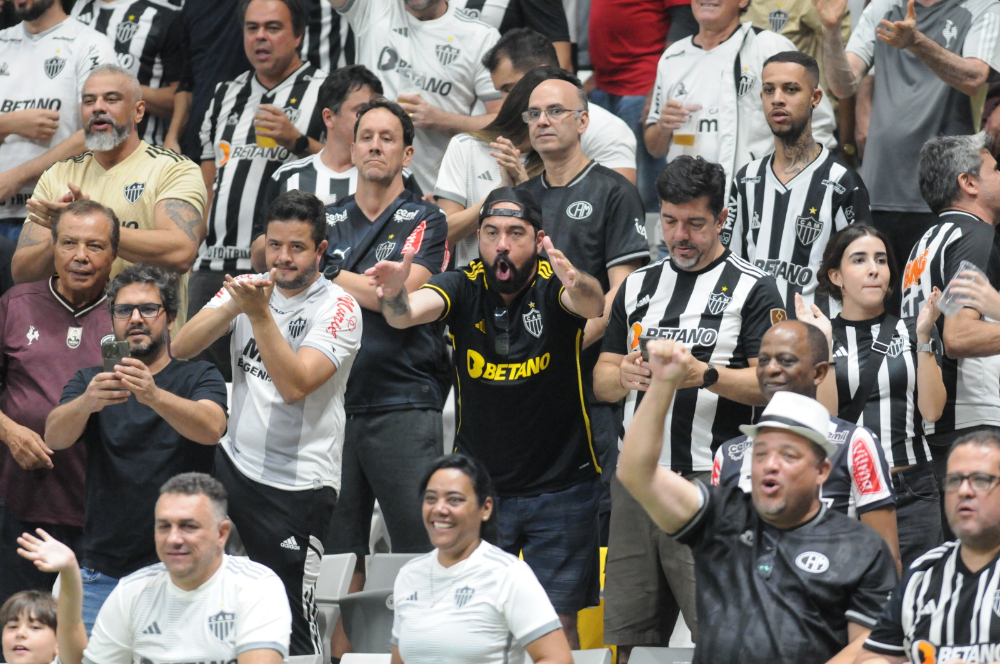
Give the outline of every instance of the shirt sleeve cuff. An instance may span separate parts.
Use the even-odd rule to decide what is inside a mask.
[[[524,635],[518,639],[522,646],[526,646],[539,638],[556,630],[561,628],[562,626],[558,618]]]
[[[905,654],[905,648],[901,645],[895,645],[877,641],[869,637],[864,643],[864,649],[880,654],[896,656]]]
[[[607,269],[623,263],[638,259],[648,262],[650,255],[649,249],[641,251],[638,251],[615,258],[610,261],[606,264]]]
[[[874,628],[877,623],[877,619],[863,614],[853,610],[849,610],[845,612],[845,616],[849,621],[870,629]]]
[[[466,197],[446,190],[434,189],[434,196],[438,198],[444,198],[458,203],[461,205],[465,206]]]
[[[275,651],[282,655],[282,659],[288,657],[288,649],[282,644],[275,642],[252,642],[236,646],[236,652],[237,656],[245,652],[256,650],[270,649]]]
[[[669,536],[683,542],[684,538],[689,535],[702,521],[707,510],[709,499],[709,495],[707,487],[698,479],[693,482],[699,491],[699,503],[697,512],[688,523],[675,533],[668,533]]]

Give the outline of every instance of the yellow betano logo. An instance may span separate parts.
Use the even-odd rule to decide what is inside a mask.
[[[529,377],[547,369],[549,365],[551,357],[549,352],[520,363],[511,363],[497,364],[486,362],[484,356],[470,348],[467,352],[467,370],[470,378],[496,381],[513,380]]]

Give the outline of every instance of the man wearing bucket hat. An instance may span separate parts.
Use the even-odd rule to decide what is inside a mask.
[[[872,629],[896,578],[895,566],[885,542],[869,527],[824,507],[818,491],[832,468],[828,458],[838,447],[827,438],[829,414],[817,400],[789,392],[775,393],[757,424],[739,427],[753,442],[752,492],[748,495],[736,488],[707,487],[699,481],[691,482],[658,464],[665,414],[691,360],[687,348],[673,341],[649,342],[651,384],[625,435],[617,473],[622,482],[660,528],[693,549],[699,598],[695,662],[734,661],[825,662],[838,655],[837,661],[851,661]]]
[[[520,551],[541,582],[561,619],[571,643],[576,642],[575,615],[578,610],[598,604],[598,473],[579,363],[586,320],[602,316],[605,295],[598,281],[575,267],[543,233],[541,209],[530,191],[502,186],[487,197],[479,215],[479,258],[461,270],[435,275],[422,287],[408,294],[405,284],[413,256],[407,252],[402,263],[384,260],[368,270],[387,323],[398,329],[436,321],[447,322],[453,343],[459,399],[457,450],[484,461],[495,484],[499,546],[515,554]],[[497,425],[516,417],[517,431]],[[538,257],[544,247],[549,260]]]

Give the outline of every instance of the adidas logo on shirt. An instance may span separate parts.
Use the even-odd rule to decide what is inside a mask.
[[[836,357],[848,357],[848,353],[847,349],[843,347],[839,347],[834,351],[833,355],[836,359]]]
[[[406,601],[417,601],[418,595],[419,594],[415,591],[414,593],[406,598]]]
[[[408,38],[409,34],[409,31],[407,27],[403,27],[399,28],[393,28],[393,32],[394,32],[403,36],[404,37]]]
[[[281,542],[280,547],[284,548],[297,551],[302,549],[297,543],[294,536],[289,536],[287,539]]]
[[[153,635],[159,635],[163,634],[155,621],[142,631],[142,634]]]
[[[489,171],[485,171],[479,175],[477,179],[491,181],[493,180],[491,173]]]

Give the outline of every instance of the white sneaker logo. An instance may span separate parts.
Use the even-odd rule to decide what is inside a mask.
[[[301,548],[297,543],[294,536],[289,536],[287,539],[281,542],[280,547],[284,548],[297,551],[301,550]]]

